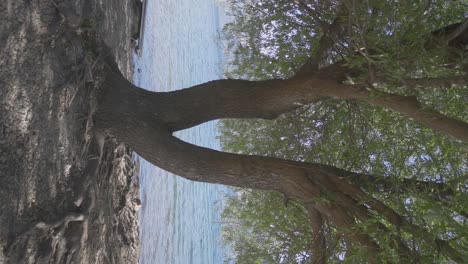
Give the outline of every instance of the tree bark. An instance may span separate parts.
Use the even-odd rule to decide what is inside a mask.
[[[455,138],[468,144],[468,123],[440,114],[421,105],[415,97],[397,95],[381,92],[372,92],[360,86],[341,84],[329,79],[323,79],[316,75],[296,77],[284,80],[249,81],[229,79],[213,81],[176,91],[161,93],[148,91],[134,86],[119,73],[109,68],[104,90],[113,92],[107,94],[117,100],[121,112],[138,111],[140,115],[145,116],[150,115],[152,120],[159,120],[172,132],[195,126],[199,124],[213,120],[227,118],[253,118],[274,119],[280,115],[316,101],[328,98],[365,101],[372,105],[379,106],[406,115],[422,125]],[[128,98],[138,98],[138,105],[132,104]],[[117,106],[112,103],[107,106],[111,108]]]
[[[254,81],[236,80],[230,79],[213,81],[185,89],[167,93],[160,95],[164,102],[164,106],[161,110],[161,118],[168,126],[171,131],[181,130],[187,128],[212,120],[227,118],[254,118],[273,119],[284,113],[323,98],[322,92],[329,87],[338,87],[338,83],[312,78],[293,78],[295,79],[281,80]]]
[[[312,250],[313,248],[312,264],[326,264],[328,256],[327,252],[326,241],[324,230],[324,220],[322,216],[315,207],[311,206],[307,209],[312,229]]]
[[[140,104],[145,107],[145,111],[153,113],[162,122],[166,124],[170,131],[175,131],[185,129],[212,120],[227,118],[256,118],[273,119],[284,113],[319,100],[330,98],[349,100],[358,100],[367,102],[372,105],[378,106],[398,112],[411,118],[422,125],[468,143],[468,123],[440,114],[421,105],[415,97],[397,95],[381,92],[372,92],[366,89],[353,85],[344,85],[331,80],[326,80],[311,76],[305,76],[284,80],[250,81],[229,79],[213,81],[185,89],[166,93],[154,93],[139,89]]]
[[[110,68],[98,98],[99,106],[94,116],[98,130],[109,133],[127,144],[141,156],[158,167],[190,180],[248,188],[278,191],[284,194],[289,198],[303,203],[306,208],[312,208],[344,230],[350,230],[357,220],[365,222],[368,218],[367,208],[358,204],[365,199],[369,208],[382,214],[392,224],[412,227],[395,212],[348,182],[336,168],[319,164],[291,161],[265,157],[231,154],[196,146],[185,142],[173,136],[172,131],[182,129],[217,118],[273,118],[282,113],[296,108],[315,100],[331,97],[346,99],[361,99],[377,105],[383,105],[418,118],[422,115],[413,111],[424,111],[415,107],[414,102],[403,97],[394,95],[385,95],[378,97],[372,97],[369,92],[358,87],[339,84],[335,82],[308,77],[257,82],[234,80],[221,80],[170,93],[160,93],[150,92],[134,86]],[[374,254],[381,249],[366,233],[352,231],[344,234],[350,244],[358,244]],[[459,253],[447,243],[438,242],[443,245],[450,258],[458,261]],[[327,202],[318,202],[318,198],[327,200]],[[441,118],[442,122],[446,122],[447,118]]]

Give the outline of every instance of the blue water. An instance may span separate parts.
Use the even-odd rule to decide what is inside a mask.
[[[223,194],[228,189],[224,186],[190,182],[153,166],[142,159],[140,178],[141,187],[140,192],[143,204],[140,214],[140,234],[141,246],[140,263],[145,264],[179,264],[198,263],[202,264],[223,263],[223,249],[220,236],[220,207]],[[169,91],[186,87],[219,78],[222,72],[223,58],[223,51],[218,45],[217,37],[220,26],[219,11],[213,0],[149,0],[147,8],[146,24],[141,57],[135,57],[135,70],[134,81],[138,86],[155,91]],[[189,142],[219,150],[219,144],[216,140],[216,130],[214,121],[194,128],[176,133],[177,137]]]

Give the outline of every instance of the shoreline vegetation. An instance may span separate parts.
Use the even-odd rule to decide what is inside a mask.
[[[138,31],[141,8],[139,1],[87,0],[69,1],[63,0],[21,1],[5,0],[0,5],[0,72],[0,200],[0,263],[137,263],[139,252],[138,223],[138,210],[140,206],[138,184],[138,164],[133,160],[131,149],[109,137],[102,141],[95,136],[92,117],[95,101],[93,97],[99,84],[103,58],[93,51],[92,39],[102,39],[110,49],[125,77],[131,79],[133,71],[132,64],[133,43],[131,39]]]

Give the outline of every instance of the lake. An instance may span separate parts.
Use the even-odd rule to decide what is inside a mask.
[[[141,244],[140,263],[145,264],[154,263],[173,264],[201,263],[199,264],[223,263],[224,250],[220,239],[220,210],[223,194],[229,190],[223,186],[191,182],[155,167],[141,159],[140,167],[140,194],[143,204],[140,214],[140,236]],[[223,65],[223,50],[218,44],[218,32],[220,28],[220,15],[221,11],[212,0],[182,1],[156,0],[147,2],[146,24],[141,57],[135,56],[135,68],[134,81],[138,86],[155,91],[169,91],[194,85],[221,77]],[[210,148],[219,149],[219,144],[216,138],[216,122],[210,122],[191,129],[177,132],[176,136],[186,141]]]

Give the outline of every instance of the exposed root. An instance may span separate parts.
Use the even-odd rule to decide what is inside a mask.
[[[77,221],[81,222],[85,220],[85,216],[86,215],[82,214],[70,213],[72,214],[67,215],[63,218],[57,221],[49,223],[44,222],[40,222],[35,225],[34,228],[41,229],[54,229],[60,226],[62,226],[61,232],[62,231],[67,227],[65,226],[67,226],[69,222]]]

